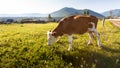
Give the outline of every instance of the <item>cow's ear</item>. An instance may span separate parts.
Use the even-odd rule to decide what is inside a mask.
[[[52,36],[56,36],[56,32],[52,32]]]

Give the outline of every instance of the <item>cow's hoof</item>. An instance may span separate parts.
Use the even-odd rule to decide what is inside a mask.
[[[98,46],[98,49],[102,49],[104,47],[102,46]]]

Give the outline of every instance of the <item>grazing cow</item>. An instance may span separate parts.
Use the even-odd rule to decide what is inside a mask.
[[[57,36],[63,36],[61,35],[65,34],[69,35],[69,46],[68,50],[70,50],[72,47],[72,34],[81,34],[88,33],[90,38],[88,42],[88,46],[90,44],[92,44],[93,38],[93,33],[97,36],[98,46],[102,47],[100,46],[102,46],[100,40],[100,36],[96,29],[98,20],[95,16],[89,15],[84,15],[86,16],[82,15],[75,15],[73,16],[67,17],[60,20],[58,26],[52,31],[48,31],[47,34],[48,41],[48,45],[52,45],[53,41],[54,43],[55,38],[59,37]]]

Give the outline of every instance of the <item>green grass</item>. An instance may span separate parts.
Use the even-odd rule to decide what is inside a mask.
[[[120,30],[114,26],[108,21],[105,22],[105,26],[103,29],[101,22],[102,21],[100,21],[97,29],[100,34],[101,38],[101,41],[103,45],[103,48],[101,49],[98,48],[96,42],[96,38],[94,42],[94,45],[88,46],[86,46],[87,43],[89,38],[87,34],[81,35],[73,35],[74,40],[73,41],[73,48],[71,51],[67,51],[67,49],[69,45],[67,41],[68,41],[68,38],[65,36],[62,37],[59,43],[55,43],[51,46],[48,46],[47,43],[46,31],[54,29],[57,25],[57,23],[38,24],[18,24],[0,25],[0,68],[42,68],[119,68],[120,66]]]

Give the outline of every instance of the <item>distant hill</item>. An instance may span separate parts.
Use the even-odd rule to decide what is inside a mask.
[[[111,11],[113,16],[117,16],[118,17],[119,16],[120,18],[120,9],[113,9],[115,10],[111,10],[103,12],[102,15],[106,16],[110,16],[110,13]]]
[[[66,8],[63,8],[59,10],[52,13],[51,14],[52,16],[57,17],[64,17],[74,15],[78,13],[78,14],[82,14],[82,10],[78,10],[73,8],[64,7]]]
[[[59,10],[52,13],[50,14],[54,17],[64,17],[73,15],[78,14],[83,14],[83,10],[85,9],[82,10],[80,10],[72,8],[64,7],[66,8],[63,8]],[[84,10],[89,10],[87,11],[91,14],[89,15],[93,15],[100,18],[101,18],[105,17],[99,13],[95,12],[91,10],[87,9]]]

